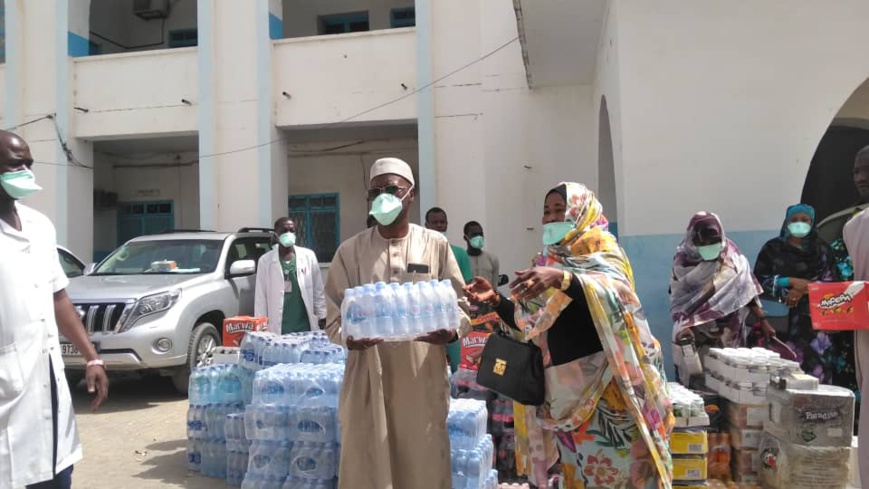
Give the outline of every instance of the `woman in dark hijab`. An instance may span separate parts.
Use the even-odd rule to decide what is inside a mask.
[[[813,329],[809,313],[808,286],[810,282],[832,282],[839,279],[831,247],[818,236],[815,224],[815,210],[810,206],[803,203],[789,207],[779,236],[767,242],[760,251],[755,267],[755,273],[764,290],[764,298],[777,301],[789,307],[787,332],[778,332],[779,337],[795,352],[803,370],[816,377],[823,383],[830,383],[833,358],[830,338],[827,333]]]

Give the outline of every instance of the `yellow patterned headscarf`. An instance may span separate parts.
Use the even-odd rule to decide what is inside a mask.
[[[576,225],[560,243],[548,246],[535,259],[535,265],[559,268],[574,273],[580,282],[607,360],[598,377],[590,381],[582,391],[584,401],[565,419],[535,419],[533,408],[524,408],[525,417],[521,435],[529,439],[517,441],[517,446],[531,453],[517,453],[517,459],[526,463],[524,468],[527,475],[541,474],[542,467],[550,458],[553,440],[539,429],[545,426],[556,429],[569,430],[577,428],[592,415],[606,386],[614,381],[627,403],[628,409],[648,447],[662,480],[672,481],[672,466],[668,445],[669,434],[674,422],[663,366],[660,344],[652,335],[635,291],[633,274],[629,261],[615,238],[608,230],[608,223],[602,212],[602,206],[591,191],[581,184],[568,182],[560,184],[566,186],[567,218]],[[516,310],[516,321],[527,339],[537,338],[551,327],[572,299],[561,291],[550,289],[534,300],[524,302]],[[576,387],[556,380],[546,385],[549,396],[557,397],[563,390]],[[547,409],[543,408],[536,415],[545,418]]]

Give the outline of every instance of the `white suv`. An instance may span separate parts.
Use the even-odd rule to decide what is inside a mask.
[[[72,279],[67,291],[82,318],[91,339],[109,371],[155,371],[164,376],[171,376],[177,390],[186,394],[191,369],[221,343],[222,321],[232,315],[253,315],[256,262],[273,245],[271,230],[245,228],[236,233],[198,232],[173,232],[136,238],[121,246],[85,275]],[[83,376],[85,365],[83,358],[73,345],[61,338],[62,352],[71,385],[77,384]]]

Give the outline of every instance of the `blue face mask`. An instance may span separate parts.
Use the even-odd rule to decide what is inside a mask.
[[[279,243],[285,248],[290,248],[294,246],[296,241],[296,237],[295,233],[287,232],[280,235],[278,239]]]
[[[479,235],[470,238],[469,241],[470,246],[476,249],[481,250],[483,249],[484,245],[484,237]]]
[[[709,245],[701,246],[697,246],[697,249],[701,257],[704,261],[714,261],[719,258],[724,246],[722,242]]]
[[[394,222],[400,214],[403,207],[403,201],[410,193],[410,188],[401,199],[392,194],[386,193],[382,193],[376,197],[372,204],[372,208],[369,214],[373,216],[382,226],[388,226]]]
[[[812,227],[811,224],[804,222],[793,222],[788,225],[788,232],[794,237],[798,238],[802,238],[806,236],[810,233]]]
[[[35,175],[30,169],[13,172],[8,172],[0,175],[0,185],[3,189],[12,199],[17,200],[22,199],[42,189],[35,181]]]
[[[542,241],[545,246],[555,245],[562,241],[567,234],[575,227],[574,223],[568,221],[563,222],[557,222],[547,223],[543,225],[543,232]]]

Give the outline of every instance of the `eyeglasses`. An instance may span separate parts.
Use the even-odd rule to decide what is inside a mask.
[[[397,195],[400,191],[404,192],[408,191],[411,187],[406,187],[395,185],[389,185],[382,187],[373,187],[368,190],[368,200],[370,201],[376,199],[381,193],[385,193],[393,195]]]

